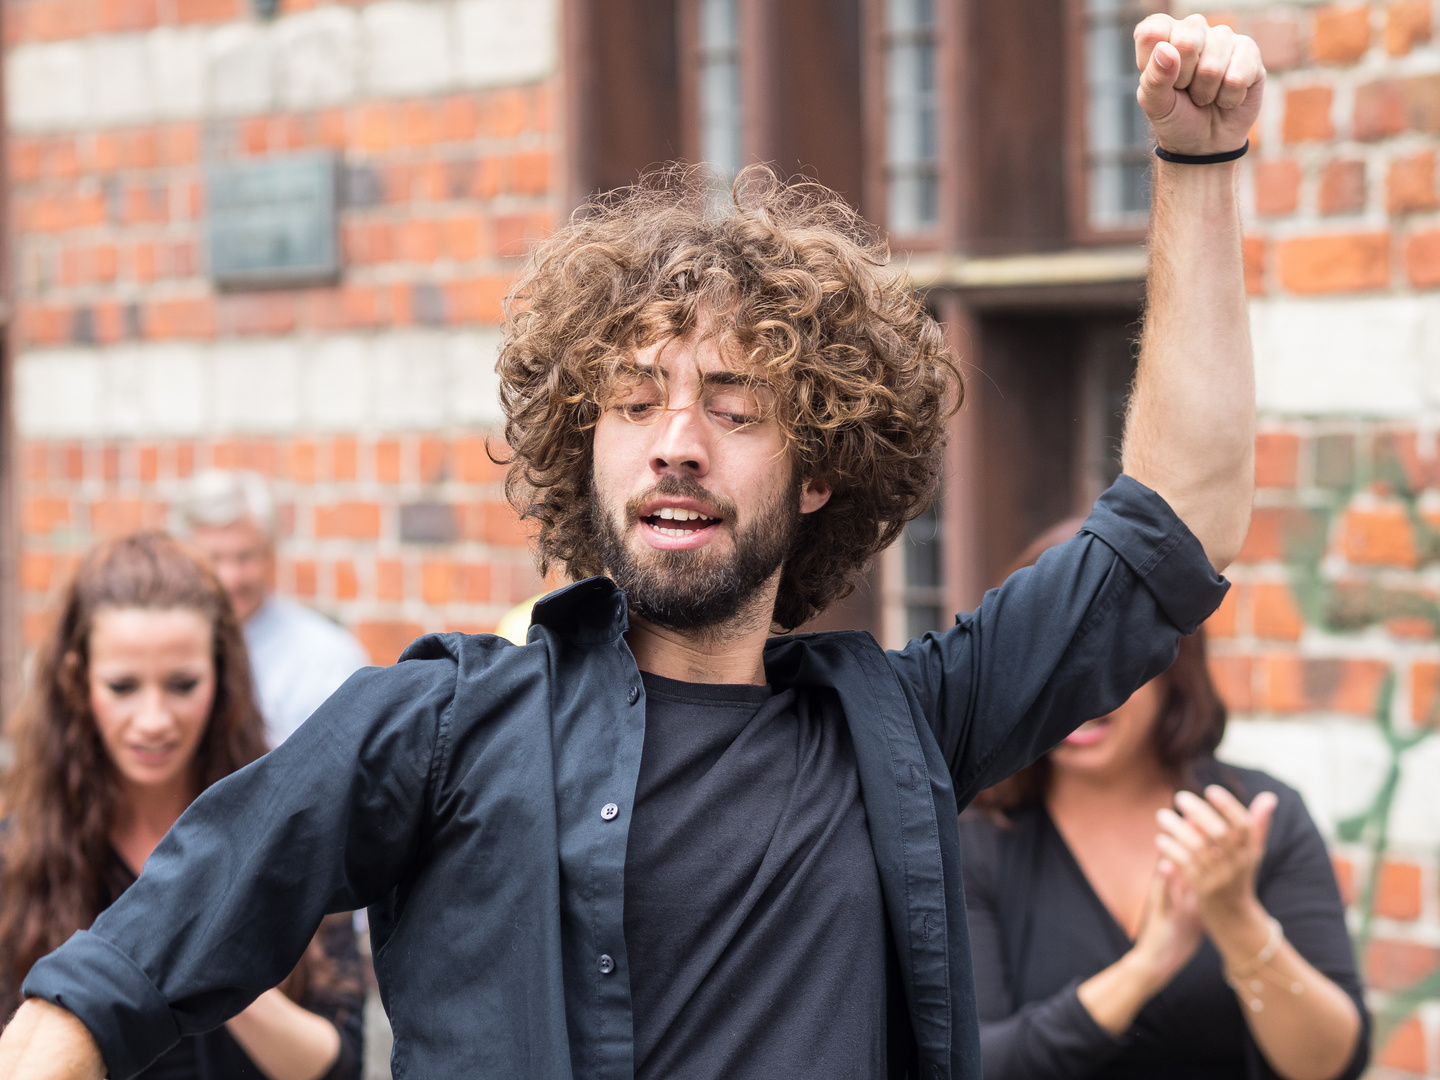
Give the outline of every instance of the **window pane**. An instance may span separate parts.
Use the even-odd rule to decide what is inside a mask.
[[[1091,224],[1099,229],[1143,225],[1149,209],[1148,179],[1151,138],[1148,124],[1135,98],[1140,78],[1134,62],[1133,27],[1151,8],[1137,0],[1086,0],[1086,29],[1085,52],[1087,97],[1086,115],[1088,199]]]
[[[700,0],[700,53],[699,57],[700,143],[702,158],[726,185],[733,180],[741,167],[742,127],[737,0]]]
[[[886,151],[889,226],[893,233],[912,233],[932,227],[938,219],[938,131],[933,0],[889,0],[886,9],[886,102],[887,106]]]
[[[939,505],[933,505],[907,525],[901,541],[903,560],[906,629],[909,637],[918,637],[929,631],[943,629],[951,623],[944,609],[943,570],[943,535]]]

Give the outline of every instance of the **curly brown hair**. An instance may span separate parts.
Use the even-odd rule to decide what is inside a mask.
[[[36,660],[26,698],[9,727],[16,755],[7,782],[0,882],[0,1003],[13,1005],[22,980],[34,962],[91,922],[113,897],[111,834],[121,809],[120,779],[102,740],[89,702],[89,643],[95,612],[106,607],[194,610],[211,624],[216,687],[209,720],[192,762],[194,786],[197,793],[265,753],[262,722],[253,699],[250,668],[243,636],[223,587],[201,557],[165,534],[147,532],[102,542],[84,557],[66,590],[56,620]]]
[[[890,259],[886,242],[832,191],[812,182],[786,183],[765,166],[750,167],[737,177],[728,205],[722,205],[703,170],[678,166],[645,176],[636,186],[595,198],[538,248],[507,303],[507,335],[497,364],[511,457],[505,492],[520,516],[538,521],[538,554],[542,573],[558,562],[575,579],[605,572],[592,537],[589,514],[594,426],[637,349],[693,333],[720,338],[731,354],[744,357],[751,377],[774,393],[774,410],[798,477],[827,480],[834,493],[822,509],[805,517],[783,571],[773,621],[786,630],[800,625],[852,590],[859,571],[931,503],[936,488],[947,419],[959,405],[964,389],[943,332]]]

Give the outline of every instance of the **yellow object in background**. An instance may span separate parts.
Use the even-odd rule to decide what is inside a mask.
[[[496,635],[507,639],[516,645],[524,645],[531,620],[532,610],[535,603],[547,594],[540,593],[525,600],[511,609],[501,618],[494,631]]]

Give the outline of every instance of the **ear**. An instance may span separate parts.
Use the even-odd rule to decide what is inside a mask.
[[[800,509],[803,514],[813,513],[823,507],[831,497],[832,489],[830,483],[824,478],[817,477],[807,479],[802,486],[801,492]]]

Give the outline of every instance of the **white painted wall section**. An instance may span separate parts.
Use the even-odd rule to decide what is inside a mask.
[[[280,104],[292,109],[330,107],[373,98],[435,94],[540,81],[553,74],[558,59],[558,0],[378,0],[363,7],[325,6],[280,17],[270,22],[244,21],[189,29],[159,28],[143,33],[96,35],[80,41],[24,44],[9,52],[6,74],[7,116],[13,131],[36,132],[136,124],[179,118],[229,117],[265,113]]]
[[[180,437],[220,434],[350,431],[361,433],[466,426],[495,427],[502,421],[495,361],[502,335],[497,327],[467,331],[417,330],[317,338],[301,337],[205,344],[154,344],[37,350],[21,355],[16,364],[17,425],[24,438]]]

